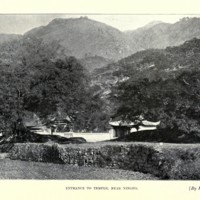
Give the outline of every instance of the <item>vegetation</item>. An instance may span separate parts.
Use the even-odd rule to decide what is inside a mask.
[[[200,127],[200,117],[199,113],[200,93],[199,95],[200,84],[199,79],[200,75],[199,66],[200,62],[199,58],[200,52],[200,39],[194,39],[189,41],[178,47],[171,47],[164,50],[149,50],[137,53],[123,60],[118,63],[119,67],[117,71],[113,71],[113,75],[119,78],[118,85],[112,89],[112,100],[116,102],[117,106],[117,111],[114,116],[120,116],[124,119],[133,120],[136,115],[143,114],[146,119],[158,121],[161,120],[161,129],[165,129],[174,133],[174,137],[175,141],[179,137],[187,137],[187,135],[191,136],[194,140],[198,140]]]
[[[146,119],[153,120],[161,120],[161,124],[160,128],[179,133],[174,137],[183,137],[187,138],[189,134],[193,138],[199,138],[199,87],[200,40],[195,38],[177,47],[169,47],[163,50],[155,49],[150,49],[136,53],[115,63],[97,69],[90,74],[80,63],[76,58],[66,56],[66,48],[62,46],[55,40],[45,42],[44,38],[40,39],[29,33],[22,37],[1,44],[0,54],[0,125],[2,130],[9,134],[18,134],[26,131],[24,126],[24,122],[37,116],[42,123],[47,123],[53,119],[68,119],[70,129],[77,131],[106,131],[110,115],[119,116],[124,119],[133,120],[136,115],[143,114]],[[93,57],[86,56],[89,63],[93,61]],[[100,61],[104,58],[96,56]]]
[[[24,122],[29,118],[33,118],[34,114],[38,116],[43,123],[54,117],[62,119],[68,117],[71,123],[70,126],[75,130],[81,130],[85,129],[90,131],[96,129],[105,129],[104,120],[106,120],[106,115],[101,112],[101,101],[97,94],[95,95],[89,85],[89,78],[86,71],[74,57],[65,57],[61,50],[59,55],[56,48],[61,48],[53,43],[49,44],[42,43],[39,39],[34,38],[24,37],[23,40],[14,40],[7,44],[3,44],[1,49],[0,86],[0,122],[1,128],[5,133],[17,135],[20,134],[25,134]],[[99,116],[98,120],[95,115]]]

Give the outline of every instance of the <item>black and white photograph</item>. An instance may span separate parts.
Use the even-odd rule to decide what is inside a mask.
[[[167,200],[171,199],[198,200],[200,189],[200,103],[200,69],[200,16],[198,0],[183,1],[175,0],[162,1],[156,0],[117,0],[102,1],[94,0],[45,0],[41,1],[9,0],[1,1],[0,11],[0,187],[1,197],[6,199],[53,200],[80,199],[84,200],[113,199]]]
[[[178,14],[141,14],[46,14],[0,14],[0,179],[29,180],[155,180],[200,180],[200,15]]]

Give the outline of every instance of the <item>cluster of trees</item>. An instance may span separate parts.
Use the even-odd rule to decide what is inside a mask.
[[[193,72],[191,73],[184,73],[173,79],[150,81],[148,79],[144,79],[139,82],[135,82],[134,80],[130,79],[125,82],[120,84],[117,91],[117,100],[119,104],[118,106],[117,115],[119,115],[126,119],[133,120],[135,116],[142,114],[147,118],[151,120],[161,120],[161,128],[179,129],[185,132],[189,133],[193,131],[199,132],[200,124],[199,120],[200,116],[200,96],[199,92],[200,86],[199,75],[200,77],[200,72]]]
[[[177,137],[187,135],[200,137],[200,72],[199,67],[200,61],[199,57],[200,53],[200,39],[194,39],[178,47],[171,47],[164,50],[150,50],[143,52],[138,53],[128,58],[127,64],[124,60],[120,62],[121,68],[115,72],[116,76],[121,77],[129,77],[124,81],[119,82],[117,86],[112,88],[112,95],[111,99],[116,102],[116,112],[114,116],[121,116],[121,118],[128,120],[134,120],[135,116],[143,114],[145,118],[154,121],[161,120],[160,128],[169,130],[172,132],[177,133]]]
[[[0,125],[2,130],[9,134],[16,134],[19,130],[19,124],[23,125],[27,118],[31,118],[31,116],[36,115],[44,122],[53,117],[63,118],[68,117],[74,130],[80,131],[84,129],[88,131],[99,130],[104,130],[107,118],[107,115],[101,111],[102,102],[99,96],[94,94],[93,90],[89,87],[89,80],[88,73],[74,57],[66,57],[63,53],[62,49],[59,45],[42,43],[39,39],[23,37],[23,40],[12,41],[11,43],[3,44],[0,53],[1,57],[0,68]]]

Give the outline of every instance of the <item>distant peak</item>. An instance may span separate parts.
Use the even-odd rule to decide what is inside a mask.
[[[154,21],[152,21],[143,26],[138,28],[134,30],[130,30],[126,31],[128,33],[134,31],[142,30],[146,30],[160,24],[169,24],[162,21],[156,20]]]
[[[71,20],[74,18],[67,18],[69,19],[63,18],[56,18],[54,19],[50,22],[48,23],[50,24],[63,23],[67,21],[67,20]]]
[[[146,28],[150,28],[154,26],[160,24],[165,22],[163,22],[159,20],[155,20],[157,21],[152,21],[145,25],[144,27]]]
[[[50,25],[54,24],[58,24],[59,22],[59,24],[64,23],[71,21],[75,21],[86,20],[91,20],[86,16],[82,16],[78,18],[56,18],[52,20],[49,24]]]

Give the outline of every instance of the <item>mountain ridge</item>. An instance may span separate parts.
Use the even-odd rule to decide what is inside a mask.
[[[123,57],[130,54],[132,50],[125,36],[122,32],[117,29],[100,22],[95,21],[87,18],[82,17],[82,18],[59,19],[55,19],[45,26],[31,30],[24,35],[29,36],[34,36],[42,39],[46,42],[54,40],[60,43],[66,50],[66,54],[74,56],[80,59],[85,58],[83,57],[100,56],[109,59],[113,59],[115,60]]]
[[[107,24],[90,19],[86,17],[82,17],[78,18],[56,18],[44,26],[37,27],[28,31],[22,36],[17,37],[37,38],[47,44],[54,43],[61,47],[58,51],[62,51],[65,56],[75,56],[89,71],[93,71],[94,69],[103,67],[113,62],[115,62],[133,54],[139,51],[153,48],[162,49],[168,46],[177,46],[195,37],[200,39],[200,18],[184,18],[173,24],[161,22],[152,22],[144,26],[133,31],[123,32]],[[0,36],[0,44],[9,41],[12,35],[3,34],[6,36]],[[8,39],[1,39],[7,37]]]
[[[186,17],[172,24],[166,23],[160,23],[146,29],[141,29],[141,28],[128,33],[129,39],[136,43],[134,44],[140,48],[139,50],[142,50],[150,48],[161,48],[159,49],[165,48],[168,46],[176,46],[181,44],[188,40],[189,40],[195,37],[200,38],[200,18],[195,17],[191,18]]]
[[[0,44],[5,43],[3,42],[8,42],[13,40],[22,38],[22,35],[18,34],[8,34],[0,33]]]

